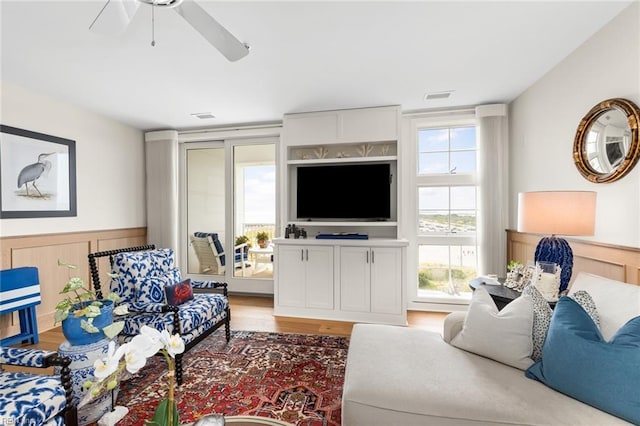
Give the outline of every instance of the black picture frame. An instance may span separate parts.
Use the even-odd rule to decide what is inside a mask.
[[[75,141],[59,137],[0,124],[0,219],[26,218],[67,217],[77,216],[76,183],[76,158]]]

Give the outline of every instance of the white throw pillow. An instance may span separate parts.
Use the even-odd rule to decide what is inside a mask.
[[[533,305],[530,296],[521,296],[511,302],[499,312],[487,290],[481,287],[474,291],[467,315],[461,332],[451,341],[452,345],[462,349],[520,369],[525,370],[534,363],[531,357],[532,351]]]

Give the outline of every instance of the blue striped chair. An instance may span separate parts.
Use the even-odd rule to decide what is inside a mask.
[[[20,267],[0,271],[0,315],[15,312],[17,311],[19,316],[20,332],[18,334],[0,339],[0,346],[8,346],[17,343],[23,343],[38,344],[38,331],[36,313],[36,305],[41,303],[40,287],[37,267]]]

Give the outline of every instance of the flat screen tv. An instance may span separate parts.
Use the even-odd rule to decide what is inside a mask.
[[[299,220],[356,220],[367,221],[387,220],[391,218],[392,177],[390,164],[352,164],[309,166],[301,166],[297,168],[297,216]]]

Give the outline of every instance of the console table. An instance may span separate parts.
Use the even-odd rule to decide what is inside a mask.
[[[485,288],[495,303],[498,309],[499,310],[503,309],[506,305],[521,295],[522,293],[504,286],[504,279],[499,279],[500,284],[489,284],[484,281],[483,278],[475,278],[469,282],[469,286],[473,291],[480,287]]]

